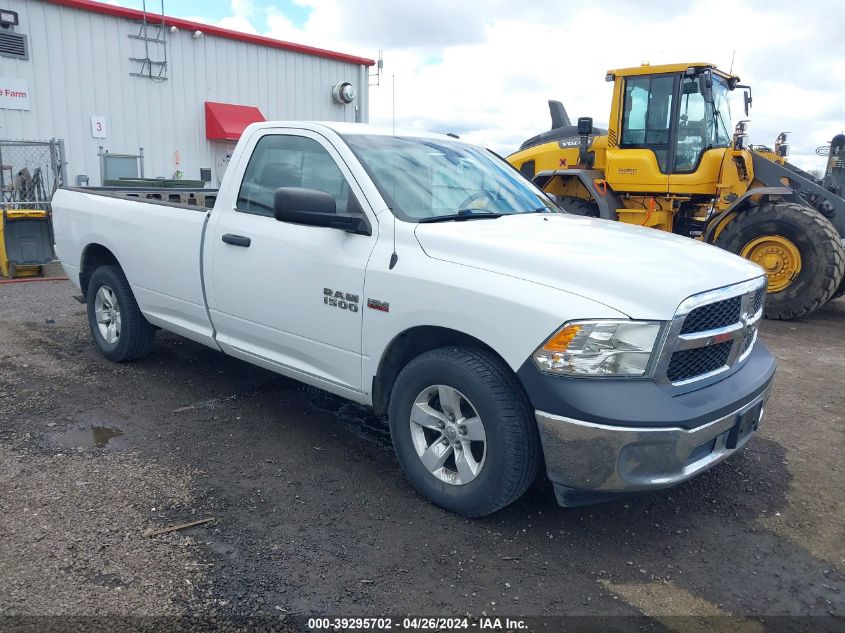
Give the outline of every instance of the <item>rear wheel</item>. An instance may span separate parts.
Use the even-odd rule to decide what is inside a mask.
[[[584,199],[572,196],[560,196],[560,205],[569,213],[577,215],[592,217],[599,217],[599,209],[597,204]]]
[[[718,236],[715,245],[753,261],[765,269],[768,280],[768,292],[765,311],[766,318],[789,319],[804,316],[818,309],[834,296],[845,276],[845,254],[838,233],[831,223],[815,209],[795,203],[775,202],[740,211]]]
[[[90,277],[87,288],[86,299],[89,324],[95,342],[101,354],[108,359],[117,362],[134,360],[144,357],[152,350],[156,329],[145,319],[138,306],[128,282],[121,268],[115,264],[97,268]]]

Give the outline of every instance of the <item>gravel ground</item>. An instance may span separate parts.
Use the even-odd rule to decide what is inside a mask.
[[[0,286],[0,615],[140,615],[235,623],[254,616],[280,630],[298,630],[306,615],[439,614],[657,616],[661,630],[679,629],[677,615],[804,616],[845,615],[845,479],[842,468],[845,367],[845,301],[841,300],[802,322],[765,322],[761,336],[780,359],[780,371],[761,431],[740,454],[694,480],[671,490],[578,509],[558,509],[548,484],[540,481],[522,500],[487,519],[468,521],[427,504],[408,486],[390,449],[384,422],[364,409],[166,333],[159,333],[154,354],[128,366],[109,363],[96,353],[80,306],[67,282],[38,282]],[[158,537],[144,537],[145,530],[211,517],[208,524]]]

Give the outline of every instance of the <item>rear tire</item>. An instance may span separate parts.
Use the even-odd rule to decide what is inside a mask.
[[[493,513],[518,499],[535,480],[539,468],[541,451],[538,431],[532,410],[514,374],[496,357],[487,351],[460,347],[448,347],[429,351],[412,360],[399,374],[391,392],[389,414],[392,441],[403,471],[420,493],[435,504],[465,517],[480,517]],[[457,459],[471,449],[475,456],[471,462],[478,470],[469,474],[466,482],[461,482]],[[458,417],[450,414],[456,407],[441,403],[440,393],[458,393]],[[434,470],[425,460],[426,444],[442,458]],[[472,435],[476,425],[461,428],[461,419],[474,417],[481,425],[481,435]],[[421,401],[425,411],[434,411],[434,417],[421,416],[423,429],[416,428],[413,419],[420,419],[419,408]],[[483,437],[483,452],[468,442],[474,438]],[[456,428],[458,442],[465,441],[463,449],[455,442]]]
[[[109,265],[97,268],[91,276],[87,286],[86,299],[89,325],[92,335],[100,353],[110,361],[121,362],[136,360],[148,355],[152,349],[155,336],[155,329],[144,317],[140,310],[127,280],[119,265]]]
[[[804,316],[817,310],[833,297],[839,288],[845,274],[845,251],[835,227],[815,209],[795,203],[774,202],[743,210],[728,224],[715,241],[716,245],[738,255],[761,238],[770,237],[775,244],[778,240],[784,244],[787,255],[790,249],[796,249],[800,256],[800,268],[785,285],[781,273],[775,273],[774,268],[777,263],[777,257],[772,258],[772,268],[768,271],[770,291],[766,300],[765,317],[775,319],[792,319]],[[779,291],[771,291],[775,278],[778,287],[783,286]]]
[[[569,214],[591,217],[599,217],[599,209],[597,204],[578,197],[570,196],[560,196],[560,204]]]

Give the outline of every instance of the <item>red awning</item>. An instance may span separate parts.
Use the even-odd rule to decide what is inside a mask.
[[[258,107],[223,103],[205,102],[206,134],[208,140],[238,140],[246,127],[250,124],[256,122],[262,122],[266,120]]]

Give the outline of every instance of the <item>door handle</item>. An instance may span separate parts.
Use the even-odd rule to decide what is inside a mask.
[[[221,237],[223,242],[231,245],[243,247],[249,247],[251,244],[251,238],[243,236],[231,234],[225,234]]]

